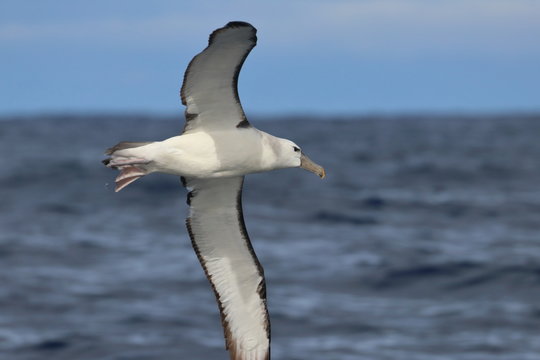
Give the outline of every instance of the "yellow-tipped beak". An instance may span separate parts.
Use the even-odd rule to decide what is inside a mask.
[[[300,167],[304,169],[314,173],[320,177],[322,179],[326,176],[325,171],[323,167],[315,163],[308,157],[303,153],[301,155],[301,162]]]

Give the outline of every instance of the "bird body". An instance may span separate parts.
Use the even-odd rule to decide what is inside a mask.
[[[110,149],[111,160],[108,167],[121,166],[127,162],[143,170],[146,174],[158,172],[187,177],[202,178],[213,178],[237,176],[283,168],[300,166],[301,153],[294,154],[294,142],[276,137],[252,127],[244,129],[222,130],[205,132],[199,131],[172,137],[165,140],[117,150]]]
[[[270,323],[266,303],[266,288],[263,269],[252,247],[243,218],[241,195],[245,174],[299,166],[324,178],[324,169],[310,160],[293,141],[276,137],[255,128],[248,122],[240,103],[237,88],[238,75],[245,59],[256,43],[256,29],[246,22],[231,22],[210,34],[208,47],[192,59],[185,73],[181,93],[182,102],[186,107],[186,122],[182,134],[162,141],[144,142],[121,142],[106,151],[110,157],[103,161],[106,166],[121,171],[116,179],[116,191],[120,191],[134,181],[153,172],[158,172],[181,176],[183,185],[189,190],[187,201],[190,209],[186,224],[194,250],[214,291],[220,312],[226,345],[232,360],[270,360]]]

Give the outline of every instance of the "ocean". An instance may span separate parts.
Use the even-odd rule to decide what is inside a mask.
[[[265,270],[272,329],[272,359],[295,360],[540,360],[540,116],[518,115],[489,116],[373,116],[338,118],[302,117],[250,120],[258,128],[296,141],[313,160],[327,168],[325,181],[298,168],[247,176],[244,188],[244,215],[252,243]],[[0,360],[119,360],[228,359],[215,298],[192,249],[184,223],[187,212],[186,191],[176,176],[153,174],[134,183],[116,195],[113,190],[115,173],[101,164],[104,149],[122,140],[159,140],[181,133],[183,117],[51,115],[0,119],[0,320]]]

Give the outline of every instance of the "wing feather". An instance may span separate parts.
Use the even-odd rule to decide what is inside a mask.
[[[216,179],[183,179],[183,183],[191,190],[187,197],[190,205],[190,213],[186,223],[195,251],[212,286],[219,306],[226,344],[233,360],[268,360],[270,356],[270,326],[266,302],[265,280],[263,270],[254,252],[245,227],[242,211],[241,197],[243,177]]]
[[[244,62],[251,50],[256,44],[256,29],[247,22],[230,22],[225,26],[216,30],[210,35],[208,46],[192,59],[184,75],[183,83],[180,94],[182,102],[186,107],[186,121],[184,133],[202,128],[207,130],[237,127],[250,127],[249,123],[246,118],[240,102],[237,86],[239,73]]]

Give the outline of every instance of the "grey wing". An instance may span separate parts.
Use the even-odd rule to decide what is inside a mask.
[[[183,132],[203,128],[207,130],[236,127],[250,127],[240,103],[237,87],[238,77],[242,66],[251,49],[256,45],[256,29],[250,24],[243,22],[230,22],[225,26],[214,31],[210,36],[208,46],[192,59],[184,75],[184,79],[180,95],[183,103],[186,107],[186,124]]]
[[[233,360],[268,360],[270,356],[270,326],[266,302],[265,280],[263,270],[254,252],[245,227],[242,211],[241,197],[243,176],[217,179],[197,179],[183,178],[184,185],[190,190],[188,197],[190,212],[186,223],[194,249],[213,288],[220,310],[227,348]]]

